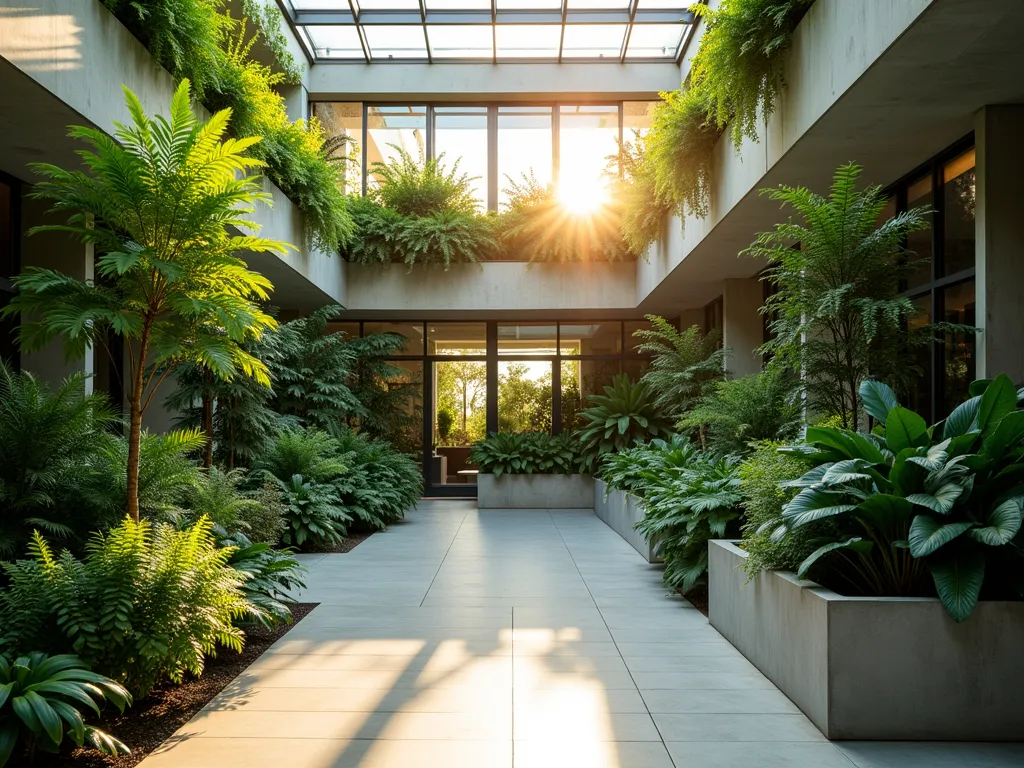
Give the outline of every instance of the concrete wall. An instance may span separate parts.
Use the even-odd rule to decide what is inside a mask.
[[[642,499],[620,490],[610,489],[604,481],[595,478],[595,497],[594,502],[595,514],[650,563],[660,562],[655,555],[653,549],[639,532],[634,529],[635,524],[642,520],[645,514]]]
[[[762,367],[762,356],[755,351],[763,342],[763,323],[759,309],[763,303],[763,288],[758,277],[741,279],[729,279],[724,281],[723,300],[723,344],[730,352],[725,366],[729,372],[737,377],[759,372]]]
[[[1009,741],[1024,741],[1024,665],[1020,665],[1019,650],[1024,640],[1024,602],[981,602],[966,622],[954,623],[936,598],[847,598],[784,571],[762,572],[749,583],[741,565],[747,554],[729,542],[713,541],[709,545],[709,617],[711,624],[782,690],[829,739]]]
[[[478,490],[478,508],[486,509],[592,509],[594,505],[594,479],[588,475],[529,474],[495,476],[481,473],[477,478]]]

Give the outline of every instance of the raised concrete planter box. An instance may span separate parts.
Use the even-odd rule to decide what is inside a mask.
[[[641,498],[620,490],[610,489],[604,481],[595,480],[595,514],[632,546],[650,563],[659,562],[653,550],[640,533],[634,529],[634,525],[645,517]]]
[[[764,572],[749,583],[741,565],[747,554],[730,542],[711,540],[709,551],[709,621],[802,710],[829,739],[1024,741],[1024,663],[1020,660],[1024,639],[1024,602],[981,602],[965,623],[953,623],[936,598],[849,598],[783,571]]]
[[[594,479],[588,475],[564,475],[544,474],[506,475],[496,476],[482,473],[477,477],[478,499],[478,509],[586,509],[595,507]]]

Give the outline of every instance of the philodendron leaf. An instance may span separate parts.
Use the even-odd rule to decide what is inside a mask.
[[[845,541],[829,543],[820,547],[803,561],[799,567],[797,574],[798,578],[803,578],[807,572],[814,564],[818,560],[822,557],[835,551],[843,549],[851,549],[861,554],[867,554],[873,546],[871,542],[864,541],[861,537],[853,537]]]
[[[908,537],[910,553],[914,558],[921,558],[929,556],[971,528],[975,524],[968,522],[943,524],[928,515],[917,515],[911,523]]]
[[[783,516],[786,522],[792,527],[798,527],[814,521],[848,512],[856,508],[854,504],[841,503],[844,497],[842,494],[829,493],[810,488],[802,490],[790,503],[784,507]]]
[[[913,504],[903,497],[886,494],[873,494],[859,504],[858,509],[859,515],[868,519],[874,525],[880,527],[894,526],[908,519],[913,512]]]
[[[938,595],[949,615],[957,622],[961,622],[968,618],[976,605],[984,579],[985,561],[981,552],[975,547],[964,547],[949,556],[929,564]]]
[[[887,418],[885,438],[888,449],[894,454],[898,454],[907,448],[922,447],[928,444],[929,438],[926,423],[922,417],[908,409],[897,406],[890,411]]]
[[[985,526],[976,528],[970,532],[970,537],[977,541],[990,546],[1001,546],[1011,541],[1021,529],[1022,523],[1022,500],[1018,498],[1012,498],[1003,502],[989,513]]]
[[[870,480],[871,476],[862,471],[871,466],[862,459],[848,459],[833,463],[822,476],[820,482],[826,485],[837,485],[866,479]]]
[[[948,439],[965,435],[976,426],[976,421],[978,414],[981,397],[975,396],[957,406],[945,421],[943,427],[943,437]]]
[[[881,382],[870,380],[866,380],[861,383],[859,390],[859,395],[865,410],[876,420],[882,424],[886,424],[888,415],[891,410],[899,405],[896,397],[891,388]]]
[[[910,494],[905,498],[913,504],[926,507],[939,514],[946,515],[951,511],[956,501],[964,491],[964,487],[956,483],[947,483],[938,489],[934,495],[925,493]]]
[[[1016,389],[1009,377],[1001,373],[985,390],[981,397],[977,421],[984,438],[994,432],[1002,419],[1016,409],[1017,401]]]
[[[1007,449],[1018,446],[1024,438],[1024,411],[1013,411],[1002,418],[995,430],[989,433],[983,442],[983,451],[990,458],[997,459],[1001,457]]]

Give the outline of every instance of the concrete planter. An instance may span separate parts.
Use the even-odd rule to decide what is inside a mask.
[[[954,623],[936,598],[849,598],[783,571],[764,572],[749,583],[741,565],[747,554],[726,540],[709,542],[709,602],[711,623],[802,710],[829,739],[1024,741],[1024,669],[1019,652],[1024,645],[1024,602],[981,602],[965,623]]]
[[[478,495],[478,509],[585,509],[594,507],[594,479],[588,475],[565,475],[543,474],[507,475],[496,476],[482,473],[477,477]]]
[[[638,497],[621,490],[609,489],[605,481],[595,480],[595,514],[632,546],[650,563],[659,562],[653,550],[640,533],[634,529],[634,525],[644,518],[643,501]]]

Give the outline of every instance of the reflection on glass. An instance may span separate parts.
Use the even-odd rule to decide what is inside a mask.
[[[552,324],[536,323],[523,323],[512,325],[499,325],[497,329],[498,345],[498,355],[505,355],[514,354],[521,355],[555,355],[557,347],[556,326]]]
[[[482,25],[432,25],[427,27],[431,56],[436,59],[452,59],[481,58],[490,59],[493,55],[493,34],[490,26]]]
[[[555,9],[561,7],[561,0],[496,0],[496,6],[498,10],[523,10],[546,9]]]
[[[427,10],[486,10],[491,8],[490,0],[425,0]],[[488,31],[490,35],[490,27],[485,27]]]
[[[634,24],[631,30],[626,52],[626,59],[639,58],[674,58],[679,43],[688,25],[682,24],[662,24]]]
[[[958,405],[967,399],[969,394],[968,389],[976,374],[976,333],[947,334],[943,345],[944,383],[944,402],[942,412],[937,414],[937,418],[944,418]],[[975,283],[973,279],[947,288],[943,291],[944,321],[951,324],[976,326]]]
[[[419,5],[418,0],[358,0],[358,7],[360,11],[391,10],[419,10]]]
[[[508,199],[506,192],[510,180],[519,183],[523,177],[532,174],[540,184],[546,186],[552,181],[552,107],[498,106],[497,162],[498,168],[499,203],[505,204]]]
[[[486,355],[486,324],[481,322],[475,323],[449,322],[428,322],[427,329],[427,354],[449,356]]]
[[[359,337],[360,333],[359,322],[329,322],[327,326],[328,333],[335,333],[339,332],[343,333],[350,338]]]
[[[400,451],[410,454],[417,463],[422,463],[423,425],[423,361],[389,361],[387,375],[378,387],[385,392],[379,405],[369,402],[368,406],[375,419],[386,427],[382,435]]]
[[[591,105],[587,106],[561,106],[559,112],[559,151],[558,184],[559,196],[563,203],[572,209],[574,197],[592,199],[597,191],[606,189],[608,181],[606,173],[610,157],[616,155],[619,135],[618,116],[618,107],[614,105]]]
[[[631,139],[635,131],[643,135],[650,129],[652,123],[654,111],[660,102],[654,101],[628,101],[623,103],[623,119],[624,139]]]
[[[623,9],[629,7],[629,0],[568,0],[567,5],[568,9],[573,10],[598,9]]]
[[[395,353],[401,355],[422,355],[424,347],[423,328],[423,323],[363,322],[363,335],[366,336],[377,333],[397,333],[406,339],[405,343],[402,348]]]
[[[402,148],[414,158],[425,157],[426,143],[427,111],[425,106],[374,106],[367,109],[367,140],[366,157],[367,167],[371,168],[374,162],[386,162],[399,153],[396,147]]]
[[[498,432],[515,433],[527,431],[551,432],[552,422],[552,363],[545,361],[500,361],[498,371]]]
[[[561,39],[561,24],[537,24],[531,25],[501,24],[495,26],[495,36],[498,58],[557,58]]]
[[[627,354],[635,355],[640,354],[636,349],[636,346],[642,343],[642,340],[634,335],[636,331],[646,331],[651,329],[651,323],[645,319],[640,321],[624,321],[624,327],[625,349]]]
[[[362,104],[357,102],[318,102],[313,105],[314,114],[323,127],[329,143],[326,148],[338,172],[343,191],[349,194],[361,194],[362,186],[361,142],[362,138]]]
[[[588,407],[588,396],[596,394],[604,394],[604,387],[611,385],[614,376],[620,372],[620,360],[562,360],[560,369],[561,377],[561,431],[572,431],[584,425],[578,415]]]
[[[932,233],[930,228],[909,234],[907,238],[907,248],[911,252],[908,258],[908,263],[916,267],[906,278],[908,288],[912,288],[928,283],[931,279],[931,260],[933,255],[931,245]],[[930,174],[914,183],[908,188],[908,209],[923,207],[931,208],[934,204],[932,188],[932,179]]]
[[[427,52],[423,28],[417,25],[386,25],[382,26],[370,25],[363,25],[362,27],[372,59],[426,58]]]
[[[430,479],[433,484],[472,484],[476,482],[476,470],[468,461],[471,443],[486,437],[486,363],[481,361],[448,360],[433,362],[433,389],[432,418],[433,448],[431,460]]]
[[[975,263],[975,150],[971,149],[946,165],[943,170],[944,180],[943,195],[945,205],[943,271],[945,275],[951,275],[963,270],[973,268]]]
[[[615,58],[619,57],[626,29],[626,24],[567,24],[565,28],[562,45],[562,58]]]
[[[563,355],[616,355],[620,353],[622,348],[622,330],[620,321],[595,321],[597,322],[564,323],[560,324],[560,345]]]
[[[622,372],[628,375],[631,381],[636,382],[640,380],[649,366],[649,361],[645,359],[634,359],[632,360],[624,360],[622,363]]]
[[[932,344],[913,346],[909,356],[911,365],[920,370],[921,374],[916,383],[909,387],[908,398],[909,408],[922,416],[930,423],[934,421],[932,410]],[[930,322],[931,310],[930,296],[926,295],[913,299],[913,303],[920,311],[909,321],[908,326],[911,331],[919,331]]]
[[[487,107],[435,107],[434,153],[438,157],[444,154],[443,164],[449,172],[457,160],[459,173],[476,178],[472,183],[479,210],[483,212],[487,207],[488,171],[488,150]]]
[[[313,49],[314,55],[318,57],[338,59],[366,59],[356,26],[326,25],[311,25],[304,27],[310,39]]]

